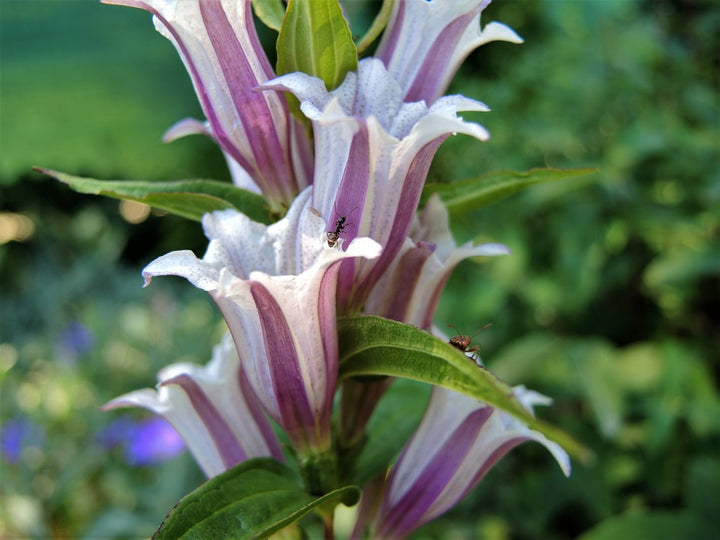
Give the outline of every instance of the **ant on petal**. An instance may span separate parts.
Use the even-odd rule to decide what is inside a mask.
[[[334,213],[340,217],[336,221],[334,230],[327,231],[327,236],[328,246],[332,248],[335,246],[340,238],[341,234],[347,225],[346,222],[349,216],[354,212],[356,208],[355,208],[346,216],[341,216],[336,208]]]
[[[346,216],[341,216],[337,221],[335,225],[335,229],[327,232],[328,247],[334,247],[337,243],[337,242],[340,237],[340,233],[345,229]]]
[[[474,337],[481,331],[493,325],[490,322],[476,331],[472,336],[464,335],[454,325],[450,324],[447,326],[454,329],[459,335],[450,338],[449,344],[466,354],[471,354],[470,358],[474,360],[479,367],[484,367],[479,354],[480,348],[479,346],[470,346]]]

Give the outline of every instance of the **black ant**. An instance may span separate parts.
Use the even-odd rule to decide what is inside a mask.
[[[346,222],[348,218],[355,211],[355,207],[348,216],[340,216],[335,225],[335,229],[327,232],[328,246],[332,248],[335,246],[340,238],[340,235],[347,225]],[[335,210],[336,215],[340,215],[336,208]]]
[[[479,346],[470,346],[474,337],[481,331],[493,325],[489,323],[479,329],[471,336],[463,335],[454,325],[450,324],[447,326],[456,330],[459,335],[450,338],[449,343],[451,345],[462,352],[466,354],[470,353],[473,360],[481,367],[484,367],[479,354],[480,348]]]
[[[340,233],[345,229],[346,216],[341,216],[336,222],[334,230],[327,232],[328,246],[332,248],[335,246],[340,237]]]

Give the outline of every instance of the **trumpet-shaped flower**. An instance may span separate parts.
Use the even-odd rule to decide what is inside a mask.
[[[464,259],[471,257],[505,255],[510,253],[509,249],[502,244],[490,243],[475,245],[469,242],[458,248],[450,233],[448,211],[436,193],[429,200],[418,218],[416,218],[410,231],[410,237],[406,239],[402,249],[372,290],[365,305],[365,311],[417,326],[426,330],[430,328],[436,307],[443,289],[455,266]]]
[[[202,470],[209,477],[216,476],[240,462],[253,457],[272,456],[279,460],[283,458],[278,440],[253,391],[249,386],[230,335],[226,335],[222,342],[214,348],[212,360],[206,367],[185,363],[172,364],[159,372],[157,389],[148,388],[128,393],[112,400],[104,406],[105,410],[131,406],[143,407],[165,418],[179,433]]]
[[[384,495],[381,503],[364,498],[361,504],[360,520],[357,524],[353,537],[360,538],[364,528],[369,526],[374,532],[373,538],[404,538],[418,527],[436,518],[451,508],[472,490],[495,463],[513,448],[526,441],[537,441],[547,448],[555,458],[566,476],[570,474],[569,457],[563,449],[540,433],[530,429],[521,421],[509,414],[454,391],[435,387],[423,420],[384,482]],[[535,404],[549,404],[549,399],[522,386],[514,387],[515,396],[530,413]]]
[[[205,215],[202,226],[211,242],[202,260],[189,251],[172,252],[150,263],[143,271],[147,284],[153,276],[169,274],[183,276],[200,288],[209,292],[221,309],[234,340],[250,385],[267,411],[285,430],[300,454],[323,452],[331,446],[330,416],[337,378],[338,358],[336,327],[335,298],[338,260],[355,257],[377,257],[381,246],[368,238],[356,238],[343,252],[340,241],[335,247],[328,247],[325,222],[310,205],[311,187],[298,196],[285,218],[270,226],[261,225],[235,211],[227,210]]]
[[[275,75],[259,41],[253,21],[249,0],[102,0],[106,3],[141,8],[152,13],[156,29],[173,43],[185,64],[208,122],[209,132],[230,159],[247,172],[275,210],[287,208],[298,192],[310,183],[312,162],[309,145],[303,129],[291,116],[283,96],[255,91],[257,86]],[[188,133],[203,133],[198,121]]]
[[[486,111],[487,107],[482,103],[458,95],[441,97],[430,108],[424,102],[404,103],[399,85],[378,59],[368,58],[359,63],[357,72],[351,72],[337,89],[329,93],[320,79],[301,73],[288,74],[267,83],[263,87],[291,91],[301,102],[301,110],[313,122],[316,154],[314,178],[313,206],[318,209],[328,225],[328,232],[350,239],[366,235],[383,245],[383,253],[377,261],[353,261],[343,266],[339,290],[340,304],[347,310],[361,307],[372,286],[400,251],[416,211],[431,160],[440,144],[452,133],[465,133],[484,141],[490,136],[481,125],[466,122],[456,115],[459,110]]]
[[[386,30],[376,53],[402,88],[402,95],[406,101],[424,101],[432,103],[445,92],[459,66],[474,49],[488,42],[500,40],[518,43],[524,42],[511,28],[493,21],[480,30],[480,14],[491,0],[396,0]]]
[[[506,255],[511,251],[503,244],[491,243],[474,245],[470,242],[458,247],[452,237],[449,227],[448,211],[436,193],[428,201],[420,215],[416,217],[401,250],[372,289],[364,307],[365,313],[374,314],[430,330],[439,298],[452,271],[458,263],[469,257]],[[351,442],[361,435],[375,407],[393,379],[367,382],[348,379],[343,386],[341,426],[343,439]]]

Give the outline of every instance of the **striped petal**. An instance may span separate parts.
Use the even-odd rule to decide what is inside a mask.
[[[470,257],[506,255],[511,251],[502,244],[491,243],[475,245],[471,243],[458,247],[453,239],[450,231],[448,213],[440,198],[435,194],[429,200],[419,217],[415,219],[411,231],[400,252],[388,267],[373,288],[365,305],[365,312],[382,316],[417,326],[426,330],[430,328],[440,296],[451,273],[459,262]]]
[[[426,413],[418,429],[406,446],[389,476],[383,500],[373,526],[377,538],[404,538],[418,527],[438,517],[456,504],[472,490],[496,462],[514,447],[526,441],[537,441],[547,448],[555,458],[566,476],[570,474],[569,456],[561,447],[507,413],[450,390],[435,387]],[[530,412],[533,404],[548,403],[548,399],[521,386],[513,388],[515,395]]]
[[[271,456],[282,461],[283,457],[278,440],[253,391],[249,386],[230,336],[226,335],[221,344],[215,347],[212,360],[206,367],[185,363],[174,364],[165,368],[159,373],[157,390],[148,388],[132,392],[114,399],[104,406],[105,410],[131,406],[146,408],[163,417],[172,424],[182,437],[197,462],[208,477],[212,477],[251,457]]]
[[[152,13],[156,29],[174,44],[190,75],[208,124],[210,133],[230,159],[248,174],[268,200],[272,210],[284,210],[290,205],[296,194],[310,184],[312,164],[310,147],[302,126],[291,117],[283,95],[256,92],[258,85],[274,77],[274,72],[260,44],[253,21],[249,0],[103,0],[107,3],[141,8]]]
[[[338,233],[347,240],[359,236],[372,238],[383,246],[383,253],[377,261],[355,261],[343,265],[340,281],[340,304],[345,309],[356,309],[363,305],[369,291],[401,249],[415,214],[431,160],[440,144],[452,133],[465,133],[482,140],[488,139],[488,132],[477,124],[466,122],[456,115],[460,110],[488,110],[484,104],[459,96],[447,96],[429,107],[423,102],[405,103],[398,85],[379,60],[368,58],[359,63],[357,73],[349,73],[342,85],[332,92],[327,92],[319,79],[300,73],[283,76],[267,83],[264,88],[290,91],[300,99],[303,112],[313,121],[316,150],[313,203],[327,223],[329,233]]]
[[[309,188],[299,196],[284,219],[270,226],[261,225],[234,211],[228,210],[206,215],[203,224],[210,243],[203,260],[188,251],[172,252],[152,262],[143,272],[147,283],[156,275],[180,275],[211,294],[221,310],[235,342],[250,385],[271,417],[284,428],[299,451],[324,451],[330,447],[330,414],[337,376],[337,350],[335,296],[339,260],[359,257],[378,257],[381,246],[368,238],[356,238],[343,251],[341,242],[332,248],[328,245],[325,222],[309,204],[311,195]]]
[[[500,23],[491,22],[481,30],[480,23],[481,13],[491,0],[398,0],[394,4],[391,16],[376,54],[385,64],[392,75],[399,83],[405,100],[432,103],[444,93],[461,63],[476,48],[485,43],[498,40],[519,43],[523,41],[512,29]]]

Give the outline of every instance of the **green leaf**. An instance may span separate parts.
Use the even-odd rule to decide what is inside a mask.
[[[279,32],[281,28],[282,22],[285,12],[285,8],[281,0],[252,0],[252,6],[256,16],[260,19],[260,21],[268,27]]]
[[[595,168],[569,169],[541,169],[537,168],[526,172],[506,171],[497,171],[485,174],[478,177],[447,183],[429,183],[425,185],[422,197],[423,204],[434,193],[438,193],[450,213],[466,213],[496,202],[532,185],[576,177],[597,172]]]
[[[167,182],[161,182],[112,180],[108,181],[74,176],[60,172],[36,167],[35,170],[53,177],[81,193],[100,195],[144,203],[155,208],[189,219],[199,221],[206,212],[233,208],[243,213],[255,221],[267,224],[272,223],[265,200],[262,196],[237,187],[227,182],[208,180],[186,180]]]
[[[380,34],[386,26],[390,17],[394,3],[394,0],[384,0],[381,8],[367,32],[357,43],[357,51],[360,56],[367,48]]]
[[[428,402],[430,390],[430,386],[406,379],[397,379],[390,387],[380,401],[366,429],[367,439],[352,466],[349,476],[349,482],[359,485],[363,485],[374,478],[390,465],[420,423]]]
[[[444,387],[463,393],[490,405],[508,412],[562,446],[568,452],[585,463],[593,457],[591,452],[562,431],[534,417],[512,395],[512,389],[490,372],[478,366],[464,354],[447,343],[415,327],[373,315],[339,319],[338,326],[340,349],[340,378],[380,375],[406,378]]]
[[[264,538],[296,521],[321,505],[334,505],[341,502],[348,505],[356,504],[361,490],[354,486],[347,486],[333,491],[321,497],[316,497],[304,491],[299,478],[290,468],[270,458],[257,458],[245,462],[206,482],[179,502],[168,514],[152,538],[159,540],[194,539],[201,540],[211,538],[236,539]]]
[[[690,538],[710,538],[714,537],[712,522],[704,522],[700,516],[688,511],[659,511],[615,516],[605,520],[581,536],[580,540],[650,539],[677,540],[684,540]],[[714,533],[718,533],[716,527]]]
[[[348,25],[338,0],[289,0],[277,43],[278,61],[277,70],[278,74],[300,71],[322,79],[329,90],[336,88],[344,79],[347,72],[357,70],[357,51]]]

